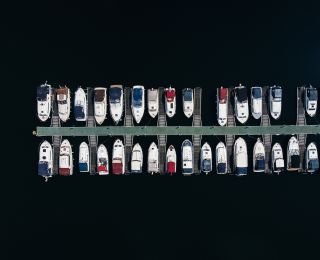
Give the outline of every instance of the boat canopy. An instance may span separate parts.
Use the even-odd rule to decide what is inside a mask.
[[[122,174],[122,163],[120,162],[113,162],[112,165],[112,173],[115,174]]]
[[[79,105],[75,106],[74,105],[74,110],[75,118],[77,119],[81,119],[85,117],[84,110],[83,106],[77,106]]]
[[[106,158],[99,158],[99,163],[103,165],[107,165],[107,161]]]
[[[280,87],[276,87],[272,89],[272,94],[273,98],[281,98],[282,96],[282,89]]]
[[[240,175],[241,174],[247,174],[247,167],[236,167],[236,174]]]
[[[68,168],[59,168],[59,174],[62,175],[70,175],[70,169]]]
[[[142,106],[142,89],[140,88],[134,88],[133,91],[133,106]]]
[[[151,89],[148,93],[148,99],[151,101],[157,101],[157,98],[158,94],[156,89],[154,90],[151,91]]]
[[[95,90],[94,101],[98,102],[102,102],[104,100],[105,96],[105,90],[101,89],[97,89]]]
[[[175,89],[170,89],[166,91],[166,97],[169,102],[172,102],[174,100],[175,96]]]
[[[82,171],[88,171],[88,164],[86,163],[79,163],[79,170]]]
[[[290,168],[300,168],[300,156],[298,155],[292,155],[291,158],[291,163]]]
[[[319,160],[317,159],[313,159],[309,161],[308,164],[308,169],[317,170],[319,169]]]
[[[118,103],[120,102],[121,94],[121,88],[117,87],[113,87],[109,89],[109,94],[110,102],[113,103]]]
[[[107,172],[107,169],[105,165],[102,165],[98,166],[98,172],[102,172],[101,171]]]
[[[219,101],[223,101],[226,102],[227,97],[228,93],[228,89],[226,88],[220,88],[219,91]]]
[[[264,170],[265,168],[265,160],[263,159],[257,159],[255,163],[255,170]]]
[[[236,88],[236,90],[237,98],[239,102],[243,102],[247,100],[247,91],[245,87],[241,88]]]
[[[284,160],[279,158],[280,159],[276,159],[274,164],[276,169],[280,169],[284,168]]]
[[[193,173],[193,169],[191,168],[183,168],[183,173]]]
[[[213,170],[210,168],[212,168],[211,161],[207,159],[204,159],[202,162],[202,170],[205,171],[209,171]]]
[[[262,97],[262,93],[261,88],[260,88],[256,87],[258,88],[253,88],[252,90],[252,94],[254,98],[261,98]]]
[[[40,101],[46,101],[47,99],[47,94],[49,94],[49,86],[47,85],[40,85],[42,86],[38,86],[37,89],[37,100]]]
[[[48,162],[39,162],[38,167],[38,175],[43,176],[49,176],[51,175],[48,168]]]
[[[192,96],[193,94],[191,89],[186,89],[183,94],[184,98],[184,101],[192,101]]]
[[[318,93],[317,89],[313,88],[309,89],[307,89],[307,95],[309,99],[309,100],[313,101],[317,101],[318,97]]]
[[[175,162],[168,162],[167,165],[167,172],[171,173],[175,172]]]
[[[226,171],[226,163],[218,163],[217,172],[220,173],[225,173]]]

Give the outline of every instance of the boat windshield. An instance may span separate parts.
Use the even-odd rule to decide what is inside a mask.
[[[272,90],[272,94],[274,98],[282,99],[280,98],[282,98],[282,89],[280,88],[275,88]]]
[[[141,107],[142,105],[142,89],[140,88],[134,88],[133,91],[133,105],[137,107],[137,106]]]
[[[190,89],[188,89],[184,91],[184,100],[187,101],[192,101],[192,90]]]
[[[316,89],[308,89],[307,92],[309,100],[313,101],[317,101],[318,97],[318,94]]]
[[[247,174],[247,167],[236,167],[236,174]]]
[[[82,171],[87,171],[88,169],[88,164],[86,163],[79,163],[79,170]]]
[[[255,170],[264,170],[265,166],[265,160],[263,159],[257,159],[255,165]]]
[[[84,110],[83,106],[75,106],[74,109],[75,118],[84,118],[85,114],[84,116]]]
[[[311,169],[315,170],[319,169],[319,160],[317,159],[313,159],[309,161],[308,164],[308,168]]]
[[[210,171],[211,169],[211,161],[209,160],[203,160],[202,163],[202,169],[205,171]]]
[[[49,86],[39,86],[37,89],[37,100],[40,101],[46,101],[47,99],[47,94],[49,94]]]
[[[218,163],[218,165],[217,169],[218,173],[225,173],[226,171],[226,163]]]
[[[120,102],[121,94],[121,89],[117,87],[114,87],[109,89],[109,93],[110,103],[118,103]]]
[[[39,162],[38,167],[38,175],[45,176],[49,176],[48,163],[49,162]]]
[[[106,165],[107,163],[107,162],[106,158],[99,158],[99,163],[103,165]]]
[[[252,90],[252,94],[254,98],[261,98],[262,96],[261,89],[259,88],[253,88]]]

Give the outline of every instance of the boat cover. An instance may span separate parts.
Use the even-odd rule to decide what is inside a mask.
[[[102,165],[98,166],[98,172],[103,172],[101,171],[107,172],[107,167],[105,165]]]
[[[186,89],[183,94],[184,96],[184,101],[192,101],[192,94],[193,94],[191,89]]]
[[[37,100],[40,101],[46,101],[47,97],[46,97],[48,93],[49,95],[49,86],[38,86],[37,89]]]
[[[311,88],[313,89],[307,89],[307,95],[309,99],[309,100],[316,101],[317,101],[318,97],[318,94],[317,89]]]
[[[264,170],[265,168],[265,160],[263,159],[257,159],[255,163],[255,170]]]
[[[217,169],[218,173],[225,173],[226,171],[226,163],[218,163],[218,165]]]
[[[276,159],[274,165],[275,163],[275,169],[280,169],[284,168],[284,160],[282,159]]]
[[[236,90],[237,98],[239,102],[243,102],[247,100],[247,91],[245,87],[241,88],[236,88]]]
[[[166,93],[166,97],[169,102],[172,102],[174,100],[175,96],[175,90],[173,89],[169,89],[171,90],[167,90]]]
[[[109,89],[109,94],[110,102],[113,103],[118,103],[120,102],[121,94],[121,88],[117,87],[114,87]]]
[[[74,106],[74,110],[75,118],[78,119],[83,119],[85,117],[84,110],[83,106]]]
[[[88,164],[86,163],[79,163],[79,170],[82,171],[88,171]]]
[[[152,90],[154,91],[149,90],[148,95],[148,99],[151,101],[157,101],[157,94],[158,96],[157,90]]]
[[[104,100],[105,96],[105,90],[101,89],[97,89],[95,90],[94,101],[98,102],[102,102]]]
[[[151,172],[158,172],[159,168],[158,170],[158,164],[156,160],[152,161],[148,161],[148,171]]]
[[[282,96],[282,89],[278,87],[274,88],[272,90],[272,96],[275,98],[281,98]]]
[[[142,89],[140,88],[137,88],[133,89],[133,106],[142,106]]]
[[[59,168],[59,174],[62,175],[66,176],[70,175],[70,169],[68,168]]]
[[[308,169],[317,170],[319,169],[319,160],[317,159],[313,159],[309,161],[308,164]]]
[[[298,155],[292,155],[291,158],[291,163],[290,168],[300,168],[300,156]]]
[[[219,91],[219,101],[223,101],[225,104],[227,97],[228,93],[228,89],[226,88],[220,88]]]
[[[51,176],[51,175],[48,168],[48,162],[39,162],[38,167],[38,175],[43,176]]]
[[[176,172],[175,171],[175,162],[168,162],[167,165],[167,172],[172,173]]]
[[[67,87],[63,87],[56,90],[57,95],[67,95],[68,93],[68,88]]]
[[[261,89],[259,88],[253,88],[252,90],[252,94],[254,98],[261,98],[262,96]]]
[[[247,167],[236,167],[236,174],[238,175],[242,174],[240,175],[246,175],[247,173]]]
[[[193,173],[193,169],[191,168],[184,168],[182,169],[183,173]]]
[[[206,159],[202,161],[202,170],[205,171],[209,171],[213,170],[210,168],[212,168],[211,163],[211,161],[207,159]]]
[[[122,171],[122,163],[120,162],[113,162],[112,165],[112,173],[115,174],[120,174],[124,173]]]

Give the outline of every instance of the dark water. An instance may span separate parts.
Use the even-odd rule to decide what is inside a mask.
[[[94,6],[81,3],[15,3],[11,6],[13,13],[4,23],[4,64],[3,76],[10,78],[3,86],[12,89],[19,101],[19,120],[14,120],[17,127],[8,131],[5,140],[10,148],[13,139],[18,143],[13,150],[23,154],[18,164],[17,156],[10,156],[11,164],[3,175],[15,178],[14,184],[4,182],[6,194],[3,198],[9,207],[4,213],[6,220],[4,228],[7,260],[30,256],[37,258],[69,258],[74,256],[140,259],[173,259],[189,257],[196,259],[286,259],[293,255],[301,259],[318,257],[320,207],[319,176],[288,175],[278,176],[248,176],[242,179],[231,176],[196,176],[188,178],[163,176],[110,176],[103,178],[76,173],[70,178],[55,177],[46,184],[37,175],[38,146],[41,140],[30,134],[39,123],[36,117],[35,96],[36,86],[47,80],[54,86],[67,84],[74,91],[79,84],[84,87],[107,86],[118,83],[128,86],[140,83],[147,88],[172,85],[181,93],[182,88],[199,86],[203,88],[203,125],[215,124],[215,89],[220,86],[233,86],[241,83],[247,86],[277,84],[283,86],[285,99],[281,121],[275,123],[295,123],[296,86],[309,83],[320,87],[320,47],[318,7],[314,4],[295,5],[292,1],[259,3],[231,1],[199,6],[173,3],[156,5],[112,1],[98,3]],[[183,119],[179,103],[178,114],[169,124],[191,124],[191,120]],[[169,142],[179,150],[183,137],[168,137]],[[113,138],[101,138],[98,142],[107,144],[110,154]],[[140,137],[135,139],[146,147],[153,140]],[[76,156],[80,139],[70,138]],[[272,139],[280,141],[284,149],[289,138],[279,136]],[[203,137],[214,147],[218,141],[215,137]],[[255,139],[246,137],[250,148]],[[142,123],[155,124],[146,118]],[[6,96],[3,102],[13,100]],[[72,120],[68,124],[77,124]]]

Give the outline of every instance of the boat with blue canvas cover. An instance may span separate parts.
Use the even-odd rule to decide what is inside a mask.
[[[47,141],[43,141],[40,146],[39,151],[38,173],[38,175],[44,177],[47,182],[48,177],[49,178],[52,177],[53,157],[52,148],[51,144]]]
[[[86,142],[82,142],[79,147],[79,162],[78,167],[79,165],[79,171],[82,172],[89,172],[90,159],[89,150],[88,144]]]
[[[261,117],[262,113],[262,88],[260,87],[252,87],[251,90],[251,107],[252,115],[255,119],[259,119]]]
[[[131,103],[132,113],[135,120],[138,124],[139,124],[143,116],[145,108],[145,102],[144,93],[145,91],[144,86],[138,85],[134,86],[133,85],[132,94],[132,98]]]
[[[319,160],[317,147],[315,143],[313,142],[312,142],[307,146],[306,153],[306,159],[305,164],[306,171],[310,173],[314,173],[319,170]]]
[[[37,114],[40,121],[44,122],[49,118],[51,111],[51,104],[52,90],[51,85],[50,85],[46,83],[37,87]]]
[[[226,174],[228,169],[227,168],[227,150],[225,145],[223,142],[219,142],[216,147],[216,168],[217,174]]]
[[[234,144],[234,161],[235,173],[238,177],[239,176],[247,175],[248,164],[248,160],[247,147],[245,140],[241,137],[238,137]]]
[[[254,146],[253,151],[253,171],[256,172],[264,172],[265,170],[265,148],[260,138],[258,138],[257,141]]]
[[[207,174],[212,171],[212,151],[210,146],[207,142],[201,147],[200,156],[201,171]]]
[[[86,121],[87,117],[87,105],[86,94],[82,88],[80,87],[76,90],[75,94],[74,105],[74,114],[76,121]]]
[[[183,141],[181,149],[182,151],[182,155],[181,159],[182,165],[182,174],[185,175],[192,175],[193,173],[193,146],[191,141],[187,139]]]
[[[193,90],[190,88],[186,88],[182,90],[183,106],[183,111],[186,117],[189,118],[191,117],[193,113],[194,105]]]
[[[116,125],[120,121],[123,113],[123,89],[122,85],[111,85],[109,89],[109,97],[110,113],[112,118]]]
[[[281,114],[282,106],[282,90],[281,86],[271,86],[269,90],[269,106],[271,117],[278,120]]]

